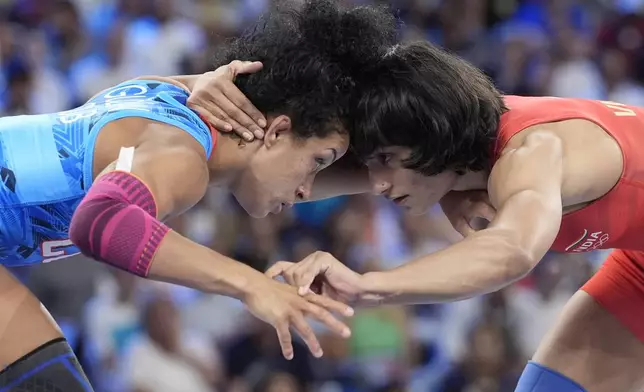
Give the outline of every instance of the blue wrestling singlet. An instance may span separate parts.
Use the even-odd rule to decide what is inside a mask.
[[[213,144],[212,136],[208,127],[186,104],[188,93],[175,85],[154,81],[135,80],[126,82],[104,91],[79,108],[54,114],[0,118],[0,250],[0,265],[13,266],[53,261],[79,253],[78,249],[70,242],[67,235],[72,215],[93,181],[93,157],[97,135],[107,122],[127,117],[141,117],[175,126],[191,134],[205,148],[206,156],[210,156]]]

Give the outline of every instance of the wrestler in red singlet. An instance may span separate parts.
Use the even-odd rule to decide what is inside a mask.
[[[639,314],[644,305],[644,230],[644,159],[636,151],[644,146],[644,110],[615,103],[570,99],[503,96],[482,72],[461,59],[422,41],[396,45],[369,71],[353,113],[352,147],[366,164],[368,173],[341,173],[346,185],[343,193],[361,193],[356,185],[368,178],[373,192],[388,198],[416,215],[426,213],[437,201],[463,239],[438,252],[424,255],[394,269],[357,274],[331,255],[318,252],[297,263],[278,263],[266,273],[272,277],[280,275],[306,294],[317,276],[323,273],[325,284],[341,297],[365,304],[407,304],[451,302],[496,291],[528,275],[549,249],[567,252],[581,252],[604,248],[617,249],[582,290],[574,294],[522,373],[516,392],[626,392],[644,390],[644,325]],[[480,218],[490,223],[479,231]]]
[[[598,249],[615,248],[599,272],[582,288],[622,322],[637,336],[644,341],[644,324],[635,309],[644,309],[644,155],[639,152],[644,146],[644,109],[616,103],[573,99],[506,96],[505,101],[510,110],[502,116],[496,147],[497,157],[509,140],[524,129],[535,125],[573,119],[583,119],[597,124],[615,139],[623,153],[623,173],[614,188],[602,197],[582,208],[564,215],[559,233],[552,247],[557,252],[585,252]]]

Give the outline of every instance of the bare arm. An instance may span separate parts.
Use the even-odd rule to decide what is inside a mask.
[[[169,126],[157,124],[150,124],[149,136],[135,149],[130,173],[140,179],[150,190],[156,203],[157,217],[162,220],[185,211],[199,201],[206,192],[209,177],[204,150],[192,137]],[[151,279],[165,281],[190,287],[203,291],[241,298],[247,293],[254,279],[261,278],[261,274],[249,267],[191,241],[171,230],[162,241],[152,260],[148,275]]]
[[[183,285],[207,292],[221,294],[242,299],[249,289],[254,279],[258,279],[258,273],[249,267],[187,239],[174,231],[170,231],[160,245],[151,265],[148,276],[152,279]],[[189,135],[180,135],[186,141],[161,150],[152,143],[149,148],[144,144],[136,150],[132,172],[149,186],[157,201],[160,219],[182,212],[198,202],[206,192],[209,177],[205,157]]]
[[[96,259],[136,274],[157,280],[174,283],[212,293],[218,293],[243,300],[253,314],[276,328],[284,354],[289,359],[293,354],[289,328],[294,328],[302,336],[314,355],[322,355],[317,339],[304,317],[313,316],[341,335],[348,336],[348,327],[334,318],[326,309],[352,314],[346,305],[316,295],[300,298],[294,288],[269,280],[253,269],[190,240],[169,229],[158,220],[180,213],[195,204],[205,193],[209,178],[204,150],[191,136],[168,125],[150,123],[131,157],[125,154],[117,160],[116,170],[107,172],[98,177],[75,212],[70,227],[70,239],[86,254]]]
[[[546,132],[536,132],[527,137],[523,145],[514,150],[506,150],[493,169],[489,182],[490,198],[498,213],[488,228],[472,234],[462,241],[438,253],[426,256],[393,270],[365,274],[363,280],[364,290],[379,303],[429,303],[458,300],[495,291],[525,276],[543,257],[554,241],[560,227],[562,212],[561,194],[562,172],[562,154],[561,141],[555,136]]]

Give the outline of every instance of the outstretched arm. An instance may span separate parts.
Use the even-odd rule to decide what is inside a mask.
[[[495,291],[520,279],[530,272],[546,253],[554,241],[559,230],[562,214],[561,190],[563,161],[561,141],[558,137],[547,132],[536,131],[527,137],[523,145],[516,149],[506,150],[493,169],[489,182],[489,193],[491,202],[497,209],[497,215],[488,228],[472,234],[462,241],[440,252],[429,255],[390,271],[367,273],[363,279],[364,290],[384,303],[429,303],[458,300]]]
[[[298,263],[280,262],[266,272],[269,277],[282,276],[292,285],[298,286],[301,294],[307,294],[315,279],[322,284],[323,291],[335,298],[367,305],[390,303],[431,303],[452,301],[492,292],[521,278],[531,271],[552,245],[560,227],[562,212],[561,192],[562,172],[562,154],[561,141],[554,135],[544,132],[537,132],[528,136],[523,145],[516,149],[506,151],[493,169],[489,182],[489,198],[498,211],[488,228],[471,234],[462,241],[434,254],[427,255],[393,270],[374,272],[360,275],[350,270],[328,253],[317,252]]]
[[[289,328],[293,328],[300,333],[315,355],[321,355],[320,346],[304,316],[314,316],[339,334],[348,335],[348,328],[332,316],[328,310],[339,311],[344,314],[352,311],[346,306],[317,296],[299,297],[294,289],[271,281],[251,268],[192,241],[170,230],[161,220],[181,212],[195,204],[205,193],[209,177],[204,150],[190,135],[171,126],[150,122],[139,145],[123,149],[113,171],[109,169],[97,178],[74,214],[70,228],[70,238],[85,255],[140,276],[181,285],[212,293],[222,294],[242,300],[257,317],[276,327],[285,356],[289,359],[293,354]]]

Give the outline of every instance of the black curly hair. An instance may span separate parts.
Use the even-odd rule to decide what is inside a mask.
[[[299,138],[324,137],[333,132],[344,132],[347,126],[348,104],[354,85],[353,75],[371,62],[377,61],[396,40],[396,22],[393,14],[383,7],[358,7],[344,10],[334,0],[309,0],[297,8],[291,3],[278,4],[261,18],[255,26],[230,43],[217,57],[214,66],[221,66],[235,59],[261,61],[264,65],[263,71],[250,75],[237,76],[236,84],[258,109],[265,113],[277,113],[290,115],[293,125],[293,133]]]
[[[467,171],[479,171],[490,169],[492,152],[501,114],[506,111],[502,95],[487,76],[466,61],[427,42],[412,42],[391,47],[379,62],[363,73],[364,81],[359,83],[360,91],[353,102],[352,147],[362,159],[370,158],[378,148],[390,146],[408,147],[412,153],[404,163],[406,167],[426,175],[434,175],[450,170],[461,174]]]

